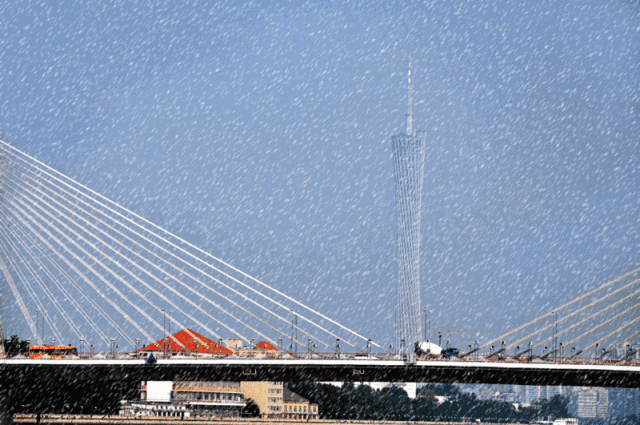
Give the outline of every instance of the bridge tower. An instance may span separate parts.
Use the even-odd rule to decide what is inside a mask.
[[[401,341],[404,340],[404,350],[412,350],[413,344],[420,339],[421,330],[420,309],[420,231],[421,209],[426,134],[422,131],[414,132],[412,118],[412,104],[411,63],[409,63],[408,78],[408,91],[406,121],[406,132],[394,135],[392,141],[396,195],[397,242],[398,267],[397,272],[396,328],[395,343],[401,349]]]

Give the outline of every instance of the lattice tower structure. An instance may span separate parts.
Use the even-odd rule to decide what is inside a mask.
[[[421,332],[420,309],[420,231],[421,207],[426,135],[423,131],[413,132],[412,106],[411,61],[408,70],[408,84],[406,122],[406,133],[392,136],[392,143],[395,175],[398,258],[398,273],[396,315],[396,345],[402,352],[412,351],[413,344],[419,340]]]
[[[419,131],[412,134],[401,134],[393,136],[392,142],[395,176],[396,198],[397,244],[398,267],[397,272],[396,327],[396,346],[402,349],[401,340],[405,340],[403,349],[411,351],[414,343],[419,341],[421,333],[420,306],[420,245],[421,233],[420,228],[426,133]]]

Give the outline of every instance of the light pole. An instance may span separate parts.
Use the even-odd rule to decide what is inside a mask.
[[[427,328],[426,319],[427,321],[426,313],[426,309],[423,309],[423,330],[424,328],[423,335],[423,340],[426,341],[427,339],[426,334],[427,336]]]
[[[114,351],[114,350],[113,346],[114,347],[115,338],[111,338],[111,345],[110,349],[112,356]]]
[[[166,359],[166,316],[164,308],[163,310],[162,308],[163,318],[163,355]]]
[[[558,346],[557,338],[558,326],[558,313],[557,311],[552,313],[554,313],[554,327],[553,340],[554,358],[554,362],[557,362],[557,358],[558,356],[557,352]]]
[[[138,354],[139,347],[139,343],[140,339],[138,338],[135,339],[136,345],[136,354]]]
[[[80,355],[82,356],[84,349],[84,340],[85,342],[84,338],[80,338],[80,347],[81,345]]]

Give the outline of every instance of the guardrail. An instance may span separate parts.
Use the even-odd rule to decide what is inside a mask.
[[[223,359],[246,360],[319,360],[402,361],[413,363],[420,361],[459,362],[513,363],[573,364],[578,365],[640,365],[640,358],[580,357],[564,356],[546,357],[539,355],[530,356],[496,355],[475,353],[463,358],[426,355],[419,356],[414,354],[372,353],[368,355],[360,353],[308,353],[282,352],[266,352],[255,355],[214,355],[171,353],[165,357],[162,353],[153,353],[157,359],[176,359],[197,361],[202,360],[219,360]],[[68,360],[126,360],[145,359],[149,357],[138,353],[107,353],[101,352],[89,353],[85,352],[75,356],[67,356],[61,359]],[[37,362],[44,359],[53,360],[53,358],[42,357],[37,359],[27,359],[23,357],[15,356],[18,358]]]

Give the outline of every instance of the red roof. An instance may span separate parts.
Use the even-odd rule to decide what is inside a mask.
[[[277,351],[277,349],[270,343],[265,341],[261,341],[256,344],[256,347],[259,349],[273,351]]]
[[[233,354],[233,351],[213,341],[190,329],[184,329],[173,334],[174,339],[170,336],[166,336],[166,351],[185,351],[185,349],[191,352],[210,354]],[[153,343],[149,344],[141,348],[140,351],[163,351],[163,338]],[[182,345],[178,344],[176,340],[180,342]]]

